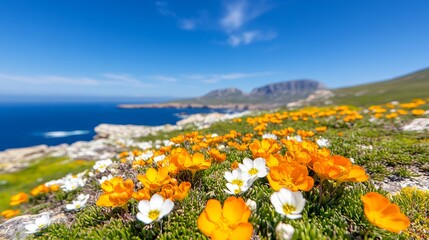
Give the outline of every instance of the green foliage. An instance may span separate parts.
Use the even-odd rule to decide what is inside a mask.
[[[31,189],[42,183],[62,177],[69,173],[78,173],[91,167],[93,163],[89,161],[74,161],[64,157],[48,157],[37,160],[31,165],[29,167],[17,172],[5,174],[0,174],[0,182],[3,181],[7,183],[0,187],[0,212],[8,208],[10,197],[19,192],[23,191],[28,193]]]
[[[409,101],[415,98],[424,98],[428,97],[429,87],[429,69],[425,69],[411,74],[387,81],[378,82],[354,87],[343,88],[334,90],[335,96],[333,100],[335,104],[349,104],[362,106],[366,106],[378,104],[381,104],[392,101],[398,101],[402,102]]]

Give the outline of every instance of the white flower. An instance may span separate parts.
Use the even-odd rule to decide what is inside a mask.
[[[262,138],[265,139],[272,139],[277,140],[277,136],[274,134],[268,133],[266,133],[262,135]]]
[[[114,177],[110,174],[107,176],[101,176],[103,177],[99,180],[98,180],[101,185],[104,181],[112,179]]]
[[[330,144],[328,140],[324,138],[321,138],[316,140],[317,145],[321,148],[326,147],[328,147]]]
[[[153,147],[151,142],[140,142],[142,143],[138,143],[137,146],[138,147],[144,151],[149,149]]]
[[[225,145],[221,144],[220,143],[217,147],[218,150],[224,150],[226,148]]]
[[[248,190],[252,183],[251,178],[250,180],[249,175],[245,174],[240,170],[242,169],[235,169],[231,172],[227,171],[224,176],[225,178],[228,182],[226,185],[227,189],[224,191],[230,194],[239,194],[243,193]]]
[[[170,146],[174,145],[174,143],[168,140],[164,140],[163,143],[164,146]]]
[[[105,171],[109,165],[110,166],[113,163],[112,160],[108,159],[106,160],[102,160],[98,161],[94,164],[93,169],[100,172],[105,172]]]
[[[280,221],[276,227],[276,239],[279,240],[288,240],[292,239],[294,232],[294,228],[289,224],[285,224],[281,222]]]
[[[139,156],[145,161],[149,160],[154,155],[152,151],[148,151],[144,153]]]
[[[174,203],[169,199],[164,200],[164,199],[160,194],[155,194],[151,197],[150,201],[146,200],[143,200],[139,202],[138,207],[139,212],[136,214],[137,219],[147,224],[151,223],[151,222],[160,220],[161,218],[170,213],[174,206]]]
[[[251,210],[253,212],[257,210],[257,203],[251,199],[248,199],[246,202],[246,204]]]
[[[153,159],[155,163],[156,163],[165,159],[165,155],[160,155],[153,158]]]
[[[66,209],[69,210],[76,210],[81,208],[85,206],[89,198],[89,194],[81,194],[79,195],[78,195],[77,199],[72,201],[72,204],[66,204]]]
[[[261,178],[265,177],[268,173],[268,167],[266,166],[266,162],[264,158],[257,158],[254,160],[252,160],[248,158],[244,158],[243,163],[242,165],[240,162],[239,166],[240,170],[245,174],[249,176],[252,180],[256,180],[257,178]]]
[[[298,219],[302,217],[301,213],[304,208],[306,200],[303,197],[302,192],[293,192],[290,190],[285,188],[281,188],[278,192],[273,193],[270,198],[271,202],[275,209],[278,213],[287,217],[291,219]]]
[[[297,135],[293,137],[291,137],[287,136],[287,140],[292,140],[298,142],[302,142],[302,140],[301,136]]]
[[[34,223],[31,223],[27,224],[24,226],[27,231],[26,233],[34,233],[47,226],[50,224],[50,218],[49,214],[44,214],[39,217],[35,219]]]

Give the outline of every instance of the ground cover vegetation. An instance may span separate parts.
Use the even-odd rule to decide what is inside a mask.
[[[190,127],[188,131],[169,133],[137,139],[148,143],[145,149],[132,148],[118,154],[116,158],[99,161],[86,171],[43,183],[30,190],[16,190],[10,201],[11,208],[2,212],[3,220],[18,214],[41,212],[48,210],[67,214],[67,222],[49,224],[50,216],[44,215],[25,227],[31,239],[206,239],[429,239],[429,191],[407,186],[397,193],[390,193],[380,188],[378,183],[387,180],[391,181],[429,174],[429,132],[404,132],[400,127],[423,114],[428,107],[427,99],[416,99],[405,103],[392,102],[360,109],[348,106],[310,107],[296,110],[263,112],[254,115],[213,124],[210,128],[196,131]]]

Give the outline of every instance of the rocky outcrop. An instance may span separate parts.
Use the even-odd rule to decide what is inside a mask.
[[[51,211],[49,212],[45,212],[35,215],[26,215],[15,217],[1,224],[0,225],[0,239],[6,239],[10,240],[27,239],[25,238],[31,234],[27,233],[26,234],[25,225],[34,220],[42,215],[47,214],[51,215],[50,220],[51,224],[56,223],[67,222],[67,217],[62,213],[55,213]]]
[[[332,91],[324,89],[325,90],[317,90],[306,98],[305,99],[301,99],[297,101],[286,104],[288,108],[296,108],[305,106],[311,104],[321,104],[323,105],[332,104],[331,98],[334,97],[334,93]]]
[[[270,84],[260,87],[253,89],[250,94],[250,97],[277,98],[280,97],[295,95],[301,96],[310,94],[317,90],[321,89],[325,89],[324,85],[318,81],[310,80],[295,80],[293,81],[289,81]]]
[[[122,104],[117,107],[121,108],[175,108],[179,109],[188,108],[228,109],[235,110],[264,110],[277,108],[285,105],[290,102],[305,98],[316,91],[325,89],[323,84],[314,80],[295,80],[270,84],[253,89],[250,94],[243,93],[240,89],[234,88],[230,88],[214,90],[201,97],[185,100],[178,102],[174,102],[155,104]]]
[[[416,118],[408,124],[402,127],[402,130],[407,131],[422,131],[429,130],[429,118]]]
[[[223,100],[226,98],[237,98],[244,97],[245,94],[239,89],[235,88],[225,88],[227,89],[222,89],[214,90],[201,97],[202,99],[206,98],[213,99]]]
[[[46,145],[40,145],[29,147],[22,148],[8,149],[0,153],[0,173],[6,173],[15,172],[27,167],[35,160],[44,157],[48,155],[52,155],[57,156],[65,155],[65,149],[68,144],[65,144],[54,147],[49,147]]]

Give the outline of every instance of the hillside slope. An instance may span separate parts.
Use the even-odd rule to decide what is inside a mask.
[[[378,104],[393,101],[408,101],[414,98],[424,98],[429,97],[429,67],[400,77],[385,81],[351,87],[336,89],[333,90],[336,96],[333,100],[335,104],[349,104],[366,106],[374,104]]]

